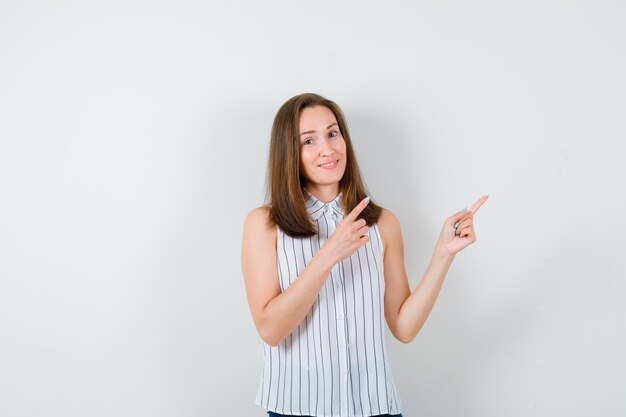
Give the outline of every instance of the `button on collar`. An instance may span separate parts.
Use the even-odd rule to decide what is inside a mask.
[[[341,204],[342,192],[331,202],[325,203],[318,199],[307,191],[306,189],[303,189],[303,193],[305,198],[305,204],[308,214],[313,220],[317,220],[325,213],[332,214],[335,219],[339,220],[341,216],[345,215]]]

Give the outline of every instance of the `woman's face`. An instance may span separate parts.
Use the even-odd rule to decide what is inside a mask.
[[[338,185],[346,169],[346,146],[333,112],[326,107],[322,105],[303,109],[300,114],[299,121],[300,158],[301,172],[305,178],[308,187],[315,188],[319,186]]]

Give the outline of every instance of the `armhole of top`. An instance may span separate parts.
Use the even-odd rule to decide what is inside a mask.
[[[379,227],[378,222],[374,224],[374,228],[376,229],[376,240],[378,241],[378,245],[381,262],[384,261],[384,255],[385,249],[383,244],[382,235]]]
[[[278,255],[278,246],[280,235],[280,228],[278,224],[276,226],[276,236],[275,234],[276,241],[276,245],[275,245],[277,253]]]

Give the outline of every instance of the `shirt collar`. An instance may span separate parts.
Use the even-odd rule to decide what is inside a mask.
[[[313,220],[317,220],[324,212],[326,207],[333,211],[330,212],[341,217],[345,215],[341,203],[342,192],[332,201],[328,203],[324,203],[311,194],[304,188],[305,205],[309,215]]]

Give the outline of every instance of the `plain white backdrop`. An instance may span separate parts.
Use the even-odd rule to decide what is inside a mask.
[[[413,289],[423,275],[445,218],[487,194],[491,197],[474,218],[478,241],[457,255],[429,321],[411,344],[403,345],[388,335],[391,365],[405,405],[404,416],[622,416],[625,410],[626,292],[625,222],[626,156],[626,5],[619,1],[246,2],[158,1],[0,1],[0,415],[8,417],[61,416],[264,416],[254,399],[261,375],[262,346],[248,310],[240,263],[242,223],[249,210],[263,203],[263,188],[271,122],[279,106],[293,95],[309,91],[333,98],[345,111],[363,174],[373,199],[399,216],[403,230],[407,271]]]

